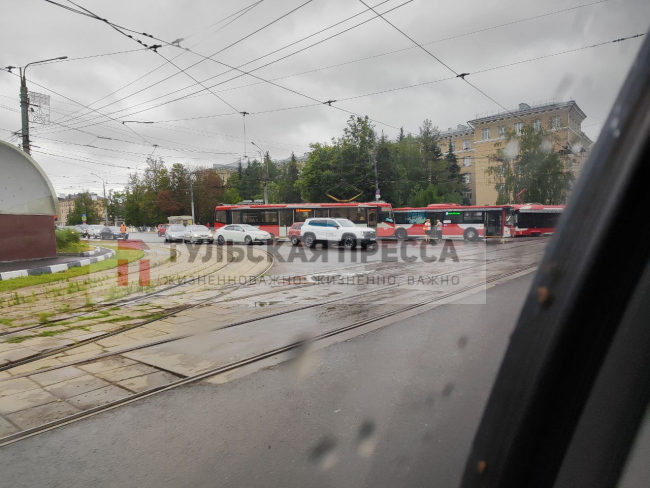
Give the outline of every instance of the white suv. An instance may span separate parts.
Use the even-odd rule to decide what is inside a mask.
[[[300,239],[306,246],[310,248],[314,247],[316,243],[321,243],[325,246],[330,243],[342,245],[348,249],[355,249],[358,243],[364,249],[376,242],[376,232],[372,228],[358,226],[348,219],[320,218],[311,218],[306,220],[301,229],[301,235]]]

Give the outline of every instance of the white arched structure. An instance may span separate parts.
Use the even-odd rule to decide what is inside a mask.
[[[0,261],[12,261],[26,259],[38,259],[56,256],[54,229],[55,216],[59,214],[58,200],[50,180],[37,162],[22,150],[4,141],[0,141],[0,228],[4,229],[0,234]]]

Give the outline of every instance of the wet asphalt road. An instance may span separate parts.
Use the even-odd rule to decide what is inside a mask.
[[[283,363],[221,385],[199,384],[179,388],[1,448],[0,471],[5,485],[15,487],[103,487],[126,486],[151,487],[361,487],[457,486],[484,404],[534,274],[530,274],[487,290],[486,305],[463,304],[463,299],[323,349],[306,378],[297,374],[296,362]]]
[[[339,246],[331,245],[325,249],[318,243],[312,250],[301,245],[293,247],[289,241],[280,241],[271,246],[263,245],[248,246],[239,244],[223,246],[234,251],[243,258],[252,246],[270,252],[276,260],[270,274],[292,276],[303,273],[312,273],[345,268],[351,265],[386,262],[390,260],[404,261],[415,258],[432,257],[439,258],[443,252],[476,252],[485,257],[494,251],[525,246],[526,242],[546,242],[546,238],[511,239],[504,245],[496,241],[484,242],[447,241],[439,244],[425,243],[423,239],[400,241],[393,239],[380,240],[371,250],[363,250],[359,247],[352,251]],[[154,233],[130,233],[130,240],[140,239],[144,242],[171,245],[164,243],[164,237],[159,237]],[[206,246],[219,246],[216,244],[198,244],[194,247],[189,244],[175,243],[176,248],[204,256]]]

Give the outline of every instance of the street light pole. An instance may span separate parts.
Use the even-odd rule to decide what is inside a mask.
[[[62,57],[45,60],[29,63],[23,67],[19,68],[19,75],[21,83],[20,94],[22,133],[23,149],[27,154],[31,154],[29,134],[29,100],[26,82],[26,68],[32,65],[53,61],[67,59],[67,55]]]
[[[263,151],[261,147],[260,147],[255,143],[251,141],[251,144],[258,148],[264,163],[265,158],[266,160],[266,172],[264,180],[264,203],[268,205],[268,181],[269,177],[268,158],[266,158],[266,152]]]
[[[104,200],[103,204],[105,212],[105,226],[109,226],[108,225],[107,202],[106,197],[105,183],[104,179],[100,176],[94,173],[90,173],[93,175],[100,178],[102,180],[103,186],[103,194]]]

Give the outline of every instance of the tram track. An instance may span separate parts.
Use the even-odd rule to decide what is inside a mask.
[[[5,365],[0,368],[0,372],[66,352],[77,347],[118,335],[157,321],[165,319],[182,311],[206,305],[224,296],[249,285],[244,283],[214,297],[209,297],[194,304],[186,306],[160,317],[142,322],[126,328],[118,330],[71,345],[53,349]],[[395,283],[395,284],[354,294],[300,306],[226,324],[203,332],[215,331],[239,326],[258,321],[329,305],[348,300],[352,300],[372,294],[380,293],[403,285],[406,283]],[[101,354],[94,357],[81,360],[77,363],[70,363],[45,369],[44,372],[72,365],[85,363],[124,353],[155,346],[188,338],[194,334],[185,334],[143,344],[121,350]],[[510,260],[510,256],[500,257],[461,268],[451,270],[446,272],[429,275],[425,278],[440,277],[474,269],[478,267]],[[263,275],[274,264],[272,264],[257,276]],[[482,253],[475,253],[463,257],[475,256]],[[403,274],[405,270],[403,265],[399,269]],[[314,282],[303,286],[314,286]],[[247,297],[238,297],[234,300],[244,299]],[[264,294],[278,292],[273,290]],[[336,270],[323,271],[329,273]],[[409,267],[418,266],[418,264],[414,264]],[[260,296],[259,292],[253,296]]]
[[[168,384],[148,389],[111,402],[76,413],[57,420],[10,435],[0,439],[0,447],[25,439],[56,428],[76,422],[148,397],[194,383],[256,363],[293,350],[301,348],[308,344],[331,338],[376,322],[403,314],[431,304],[471,292],[476,289],[521,273],[537,266],[537,262],[519,267],[514,270],[489,277],[484,281],[463,287],[445,294],[432,297],[349,324],[326,331],[307,340],[292,341],[282,346],[275,348],[215,367],[203,372],[188,376]],[[97,359],[89,359],[82,362],[90,362]]]
[[[92,309],[76,314],[69,314],[64,317],[48,321],[46,325],[40,323],[20,328],[15,328],[0,332],[0,337],[11,335],[21,332],[32,331],[41,328],[50,327],[54,326],[58,323],[87,316],[109,307],[118,306],[129,306],[134,304],[156,296],[174,289],[184,284],[180,279],[178,282],[161,289],[135,297],[128,299],[120,299],[108,302],[103,302],[95,305]],[[225,265],[204,275],[206,277],[211,276],[224,270],[235,262],[232,257],[228,260]],[[226,253],[231,253],[230,251],[226,250]]]
[[[77,341],[73,344],[47,350],[29,357],[0,366],[0,372],[11,369],[15,367],[27,364],[43,359],[101,340],[134,330],[145,325],[170,317],[182,311],[196,308],[215,299],[233,292],[249,284],[245,283],[246,284],[236,285],[229,289],[221,290],[218,296],[205,298],[195,303],[175,307],[169,312],[162,313],[156,317],[128,327],[123,327],[96,337],[92,337],[81,341]],[[264,274],[273,267],[274,262],[272,258],[269,265],[255,277],[258,277]],[[181,285],[183,283],[177,283],[174,287]],[[12,331],[12,335],[18,331]],[[271,254],[267,254],[273,258]],[[35,327],[42,327],[41,325]]]

